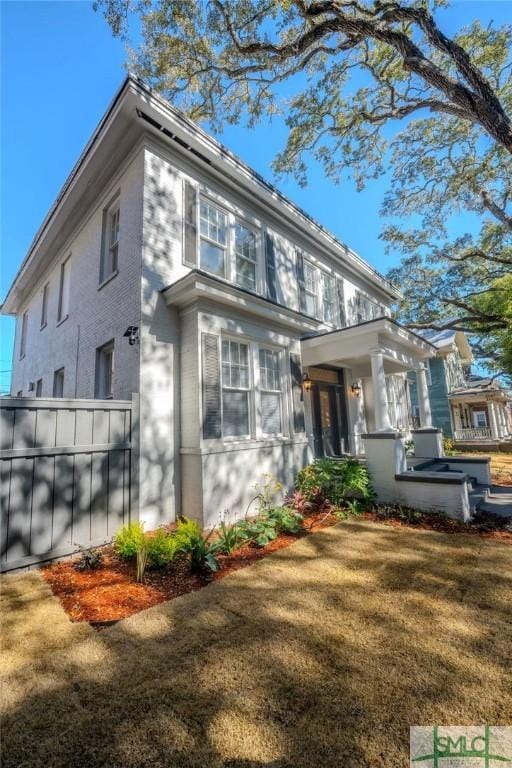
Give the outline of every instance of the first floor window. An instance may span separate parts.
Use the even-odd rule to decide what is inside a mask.
[[[256,236],[254,232],[241,224],[237,222],[235,225],[235,248],[236,270],[236,281],[240,286],[253,291],[256,289],[256,271],[257,257]]]
[[[282,413],[281,408],[282,402],[279,354],[277,351],[264,348],[259,348],[260,385],[261,419],[261,430],[264,435],[273,435],[282,433]]]
[[[475,427],[480,428],[484,428],[488,426],[487,419],[487,413],[484,411],[474,411],[473,413],[474,423]]]
[[[20,352],[20,358],[24,357],[26,353],[26,341],[28,326],[28,312],[25,312],[22,317],[21,324]]]
[[[112,341],[98,348],[96,356],[96,398],[108,399],[113,397],[114,352],[114,342]]]
[[[37,397],[41,397],[42,395],[43,380],[42,379],[38,379],[36,383],[36,389],[35,396]]]
[[[54,375],[53,386],[53,397],[63,397],[64,389],[64,377],[65,371],[64,367],[63,367],[55,371]]]
[[[206,200],[201,199],[200,204],[200,268],[221,277],[226,277],[227,225],[227,214],[223,211]]]
[[[222,429],[224,437],[247,437],[250,433],[250,419],[249,415],[250,401],[250,382],[249,349],[248,344],[222,339]]]
[[[334,325],[335,319],[335,283],[333,277],[324,272],[321,272],[322,311],[322,318],[324,322]]]

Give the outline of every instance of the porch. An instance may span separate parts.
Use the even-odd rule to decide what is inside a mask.
[[[510,414],[508,397],[502,389],[496,389],[491,386],[486,388],[472,387],[453,392],[449,396],[454,438],[456,442],[496,443],[512,440],[512,428],[510,422]]]
[[[377,319],[339,330],[307,337],[301,340],[301,350],[307,406],[309,410],[314,447],[317,456],[329,455],[360,454],[364,452],[363,434],[394,432],[409,434],[412,425],[406,375],[411,369],[416,375],[419,395],[420,429],[432,429],[432,423],[425,360],[435,355],[435,348],[426,340],[387,317]]]

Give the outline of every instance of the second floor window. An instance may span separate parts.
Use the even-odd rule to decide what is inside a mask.
[[[317,317],[317,270],[315,266],[304,259],[304,285],[305,307],[305,313],[313,317]]]
[[[49,289],[49,284],[47,283],[43,289],[42,295],[41,316],[41,328],[44,328],[47,324],[48,305]]]
[[[59,294],[58,315],[58,322],[63,321],[68,316],[69,312],[70,275],[70,256],[61,264]]]
[[[213,274],[222,277],[226,277],[226,258],[228,234],[228,222],[226,213],[206,200],[201,200],[200,205],[200,268]]]
[[[322,307],[322,320],[326,323],[333,325],[335,324],[335,282],[333,277],[325,272],[321,272],[321,285]]]
[[[222,432],[224,437],[248,437],[250,433],[250,383],[249,348],[248,344],[227,340],[222,340]]]
[[[114,342],[112,341],[98,348],[96,359],[96,398],[109,399],[113,397],[114,360]]]
[[[235,225],[235,248],[236,270],[236,281],[240,286],[252,291],[256,290],[257,276],[257,253],[256,236],[254,232],[241,224],[237,222]]]
[[[103,252],[101,256],[100,283],[102,283],[117,272],[118,266],[119,237],[120,233],[120,206],[118,198],[104,210],[103,229]]]
[[[21,327],[20,350],[20,358],[24,357],[26,353],[26,343],[28,327],[28,312],[25,312],[22,317],[21,322]]]

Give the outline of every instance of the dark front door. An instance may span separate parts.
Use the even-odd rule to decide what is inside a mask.
[[[342,386],[320,383],[313,385],[312,393],[313,397],[313,424],[315,443],[315,452],[317,456],[340,456],[348,451],[348,440],[344,392]]]

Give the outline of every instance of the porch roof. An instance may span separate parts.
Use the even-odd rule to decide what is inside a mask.
[[[302,363],[304,367],[323,365],[350,368],[354,378],[363,378],[371,375],[371,351],[380,351],[383,357],[385,373],[398,373],[418,368],[422,361],[435,356],[437,351],[435,346],[425,339],[388,317],[381,317],[376,319],[334,331],[302,337],[301,343]]]

